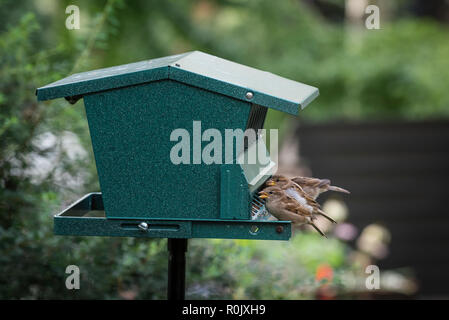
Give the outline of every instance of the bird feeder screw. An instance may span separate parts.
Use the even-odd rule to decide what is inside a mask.
[[[254,95],[253,94],[252,92],[247,92],[246,95],[247,100],[248,99],[252,99]]]
[[[141,222],[138,226],[139,229],[143,231],[147,231],[149,227],[147,223],[143,222]]]
[[[277,226],[276,229],[277,234],[278,233],[282,233],[283,231],[283,227],[281,226]]]

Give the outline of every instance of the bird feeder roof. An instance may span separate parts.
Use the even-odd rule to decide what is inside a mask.
[[[36,92],[38,100],[46,100],[64,97],[81,97],[87,94],[161,80],[170,79],[190,85],[270,108],[276,109],[290,114],[297,115],[299,111],[308,105],[319,93],[317,88],[281,77],[271,73],[253,68],[198,51],[194,51],[176,55],[170,56],[75,74],[40,88]]]

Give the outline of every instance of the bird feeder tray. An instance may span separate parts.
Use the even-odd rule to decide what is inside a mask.
[[[254,152],[255,147],[266,149],[262,139],[258,138],[233,157],[230,164],[223,153],[223,163],[195,163],[194,147],[190,149],[190,163],[174,164],[169,155],[174,144],[170,137],[175,129],[182,128],[195,138],[195,122],[200,123],[200,131],[212,128],[218,130],[224,138],[226,129],[262,129],[268,108],[295,115],[318,95],[318,89],[301,83],[200,52],[196,51],[178,55],[75,74],[36,90],[38,101],[64,97],[72,104],[83,98],[86,111],[100,185],[101,193],[89,193],[54,217],[55,234],[65,235],[184,238],[222,238],[288,240],[291,235],[291,223],[287,221],[271,221],[261,207],[254,215],[254,205],[259,187],[274,173],[275,163],[271,160],[264,164],[244,164],[242,154]],[[200,149],[207,143],[199,140]]]
[[[101,193],[90,193],[81,198],[59,214],[54,217],[54,233],[60,235],[99,236],[165,238],[221,238],[244,239],[266,239],[287,240],[291,237],[290,222],[254,220],[221,220],[219,224],[214,220],[179,220],[145,219],[138,220],[132,219],[106,219]],[[146,222],[147,228],[143,229],[138,226]]]

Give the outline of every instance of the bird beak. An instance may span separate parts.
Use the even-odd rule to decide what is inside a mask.
[[[274,186],[277,184],[272,180],[268,180],[266,183],[267,186]]]
[[[263,191],[259,192],[259,198],[261,199],[265,199],[269,197],[267,193]]]

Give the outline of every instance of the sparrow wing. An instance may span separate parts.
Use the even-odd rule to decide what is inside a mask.
[[[303,203],[301,202],[305,201],[305,204],[312,206],[314,208],[319,209],[320,207],[320,205],[315,201],[313,197],[312,197],[301,188],[302,187],[295,183],[293,183],[292,186],[293,192],[291,190],[290,193],[295,193],[298,195],[295,198],[297,201]],[[299,199],[303,199],[304,200],[299,200]]]
[[[330,185],[331,181],[328,179],[322,179],[310,177],[304,177],[298,176],[291,179],[291,180],[296,183],[303,187],[305,186],[313,188],[322,188],[326,186]]]
[[[271,202],[267,202],[267,208],[270,213],[279,220],[291,221],[296,224],[302,224],[307,223],[305,216],[301,214],[298,210],[298,206],[294,199],[284,196]]]
[[[314,217],[313,213],[306,210],[304,206],[300,205],[295,199],[286,195],[284,190],[283,195],[279,196],[273,201],[267,202],[267,208],[271,214],[279,220],[284,221],[290,221],[296,225],[306,224],[310,224],[313,228],[323,236],[326,237],[326,235],[315,225],[313,221]]]
[[[291,180],[301,186],[307,192],[314,196],[315,200],[316,199],[315,195],[316,191],[315,190],[316,188],[321,189],[334,191],[348,194],[351,193],[347,190],[336,186],[332,186],[330,180],[328,179],[323,179],[308,177],[302,177],[298,176],[291,179]],[[317,196],[319,195],[319,191],[316,195]]]
[[[319,196],[321,192],[328,189],[330,184],[330,180],[326,179],[322,179],[306,177],[296,177],[292,179],[292,180],[301,186],[307,194],[309,194],[314,200]]]
[[[303,212],[306,212],[307,205],[311,207],[312,207],[312,211],[313,213],[318,214],[324,217],[330,221],[334,223],[338,223],[337,222],[326,214],[326,213],[321,210],[321,206],[299,186],[295,183],[293,183],[291,187],[284,191],[288,195],[289,195],[297,201],[300,205],[300,210],[301,208]],[[309,215],[311,214],[310,212]]]
[[[303,224],[305,223],[310,225],[322,236],[327,238],[324,232],[319,229],[317,225],[313,221],[314,217],[313,214],[304,209],[304,207],[299,205],[294,199],[286,197],[286,200],[284,200],[283,210],[285,215],[289,215],[289,219],[293,222],[298,223],[298,217],[302,217],[299,221]],[[325,217],[329,218],[328,216],[324,215]],[[292,212],[295,215],[291,215]]]

